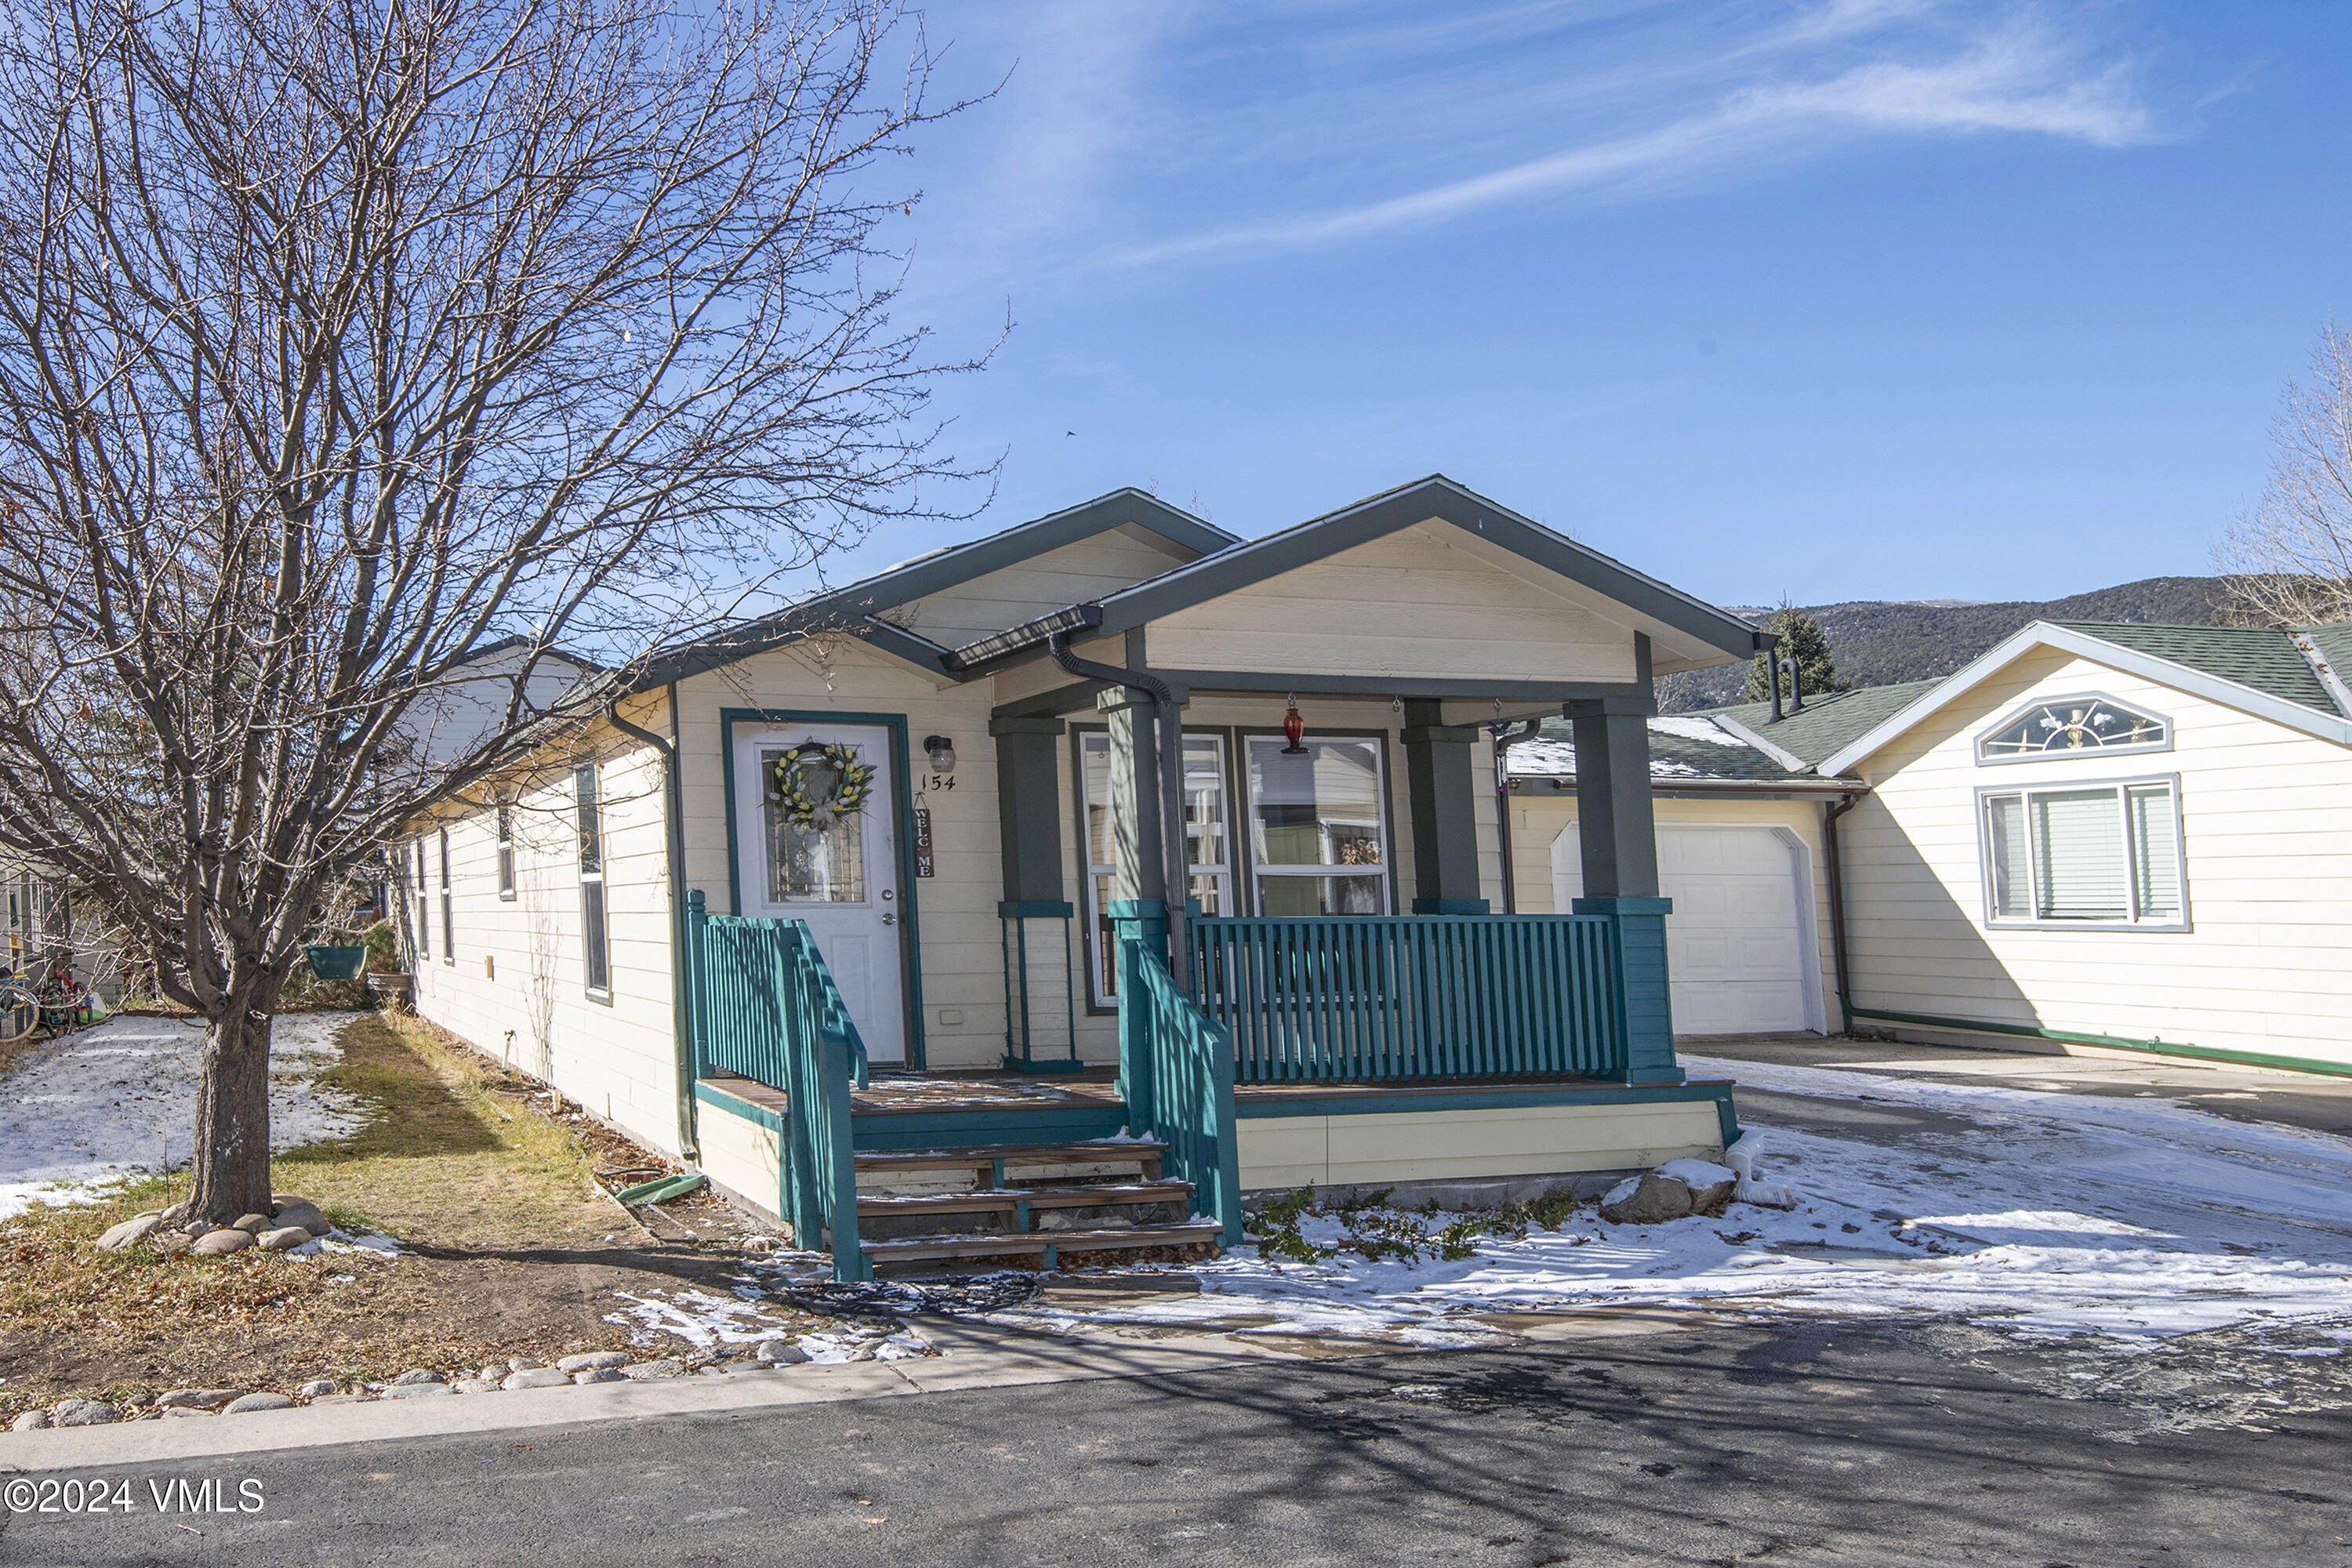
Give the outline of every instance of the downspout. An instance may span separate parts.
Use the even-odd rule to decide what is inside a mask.
[[[1540,720],[1522,721],[1524,727],[1498,724],[1489,727],[1494,740],[1496,778],[1498,838],[1504,914],[1516,915],[1516,885],[1513,849],[1507,752],[1511,743],[1531,737],[1540,727]]]
[[[1104,681],[1148,692],[1154,701],[1161,790],[1160,816],[1170,948],[1170,970],[1180,991],[1185,991],[1190,969],[1188,938],[1189,866],[1186,858],[1183,810],[1181,714],[1171,688],[1152,672],[1097,663],[1076,656],[1070,648],[1071,630],[1053,632],[1049,647],[1054,659],[1064,671],[1082,679]]]
[[[694,1108],[692,1019],[688,978],[690,968],[684,877],[685,863],[680,764],[677,743],[621,718],[618,699],[608,705],[605,716],[616,730],[656,749],[663,759],[667,877],[673,920],[673,1022],[677,1133],[682,1158],[698,1163]],[[672,681],[666,689],[673,729],[681,729],[677,685]]]
[[[1835,992],[1841,1013],[1841,1034],[1852,1033],[1853,1021],[1849,954],[1837,821],[1858,804],[1858,795],[1846,794],[1834,803],[1824,803],[1822,821],[1823,858],[1831,921]]]

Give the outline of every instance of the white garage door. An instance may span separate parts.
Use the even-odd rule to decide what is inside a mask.
[[[1811,1028],[1809,952],[1794,848],[1772,828],[1661,826],[1657,828],[1661,892],[1675,904],[1667,926],[1672,1007],[1676,1034],[1705,1035],[1795,1030]],[[1582,890],[1577,830],[1572,823],[1552,846],[1556,909],[1565,911]]]

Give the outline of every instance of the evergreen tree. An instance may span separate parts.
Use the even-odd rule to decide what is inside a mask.
[[[1761,628],[1780,637],[1778,648],[1756,654],[1747,678],[1745,701],[1769,701],[1773,689],[1769,658],[1795,659],[1801,691],[1808,697],[1845,689],[1848,683],[1839,680],[1829,642],[1817,619],[1785,602],[1767,617]],[[1784,671],[1781,685],[1784,698],[1792,694]]]

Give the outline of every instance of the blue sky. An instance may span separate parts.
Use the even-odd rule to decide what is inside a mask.
[[[1015,323],[988,371],[941,389],[953,451],[1003,459],[995,501],[971,525],[886,530],[832,572],[838,578],[1135,483],[1250,536],[1435,470],[1717,603],[2057,596],[2152,574],[2207,573],[2213,540],[2262,482],[2270,419],[2324,321],[2352,319],[2350,5],[1791,0],[1762,5],[1553,0],[1401,4],[950,0],[925,16],[949,94],[1008,78],[996,98],[926,133],[910,170],[924,193],[902,319],[928,321],[965,352]]]

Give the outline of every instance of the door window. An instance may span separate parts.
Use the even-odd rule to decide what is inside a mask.
[[[814,823],[796,820],[787,809],[776,782],[776,770],[793,752],[793,747],[763,747],[760,752],[760,776],[764,785],[764,822],[769,902],[775,903],[807,901],[863,904],[866,900],[865,814],[872,803],[838,816],[828,804],[817,806]],[[853,745],[849,750],[862,761],[863,753]]]

